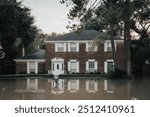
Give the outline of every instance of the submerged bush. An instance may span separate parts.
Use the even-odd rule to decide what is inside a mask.
[[[114,70],[109,72],[110,73],[107,73],[106,77],[111,78],[126,78],[127,76],[127,75],[126,71],[122,70],[118,68],[114,68]]]

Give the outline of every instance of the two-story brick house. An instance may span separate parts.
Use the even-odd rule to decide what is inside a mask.
[[[113,69],[114,62],[113,61],[112,54],[112,50],[110,40],[104,40],[106,41],[102,44],[98,45],[93,44],[93,40],[100,34],[100,32],[92,30],[86,30],[79,33],[77,33],[73,32],[58,36],[54,38],[50,39],[46,39],[45,42],[46,47],[45,51],[42,51],[43,57],[39,59],[40,55],[39,56],[40,52],[37,54],[32,54],[37,56],[36,57],[36,58],[28,55],[19,59],[15,59],[16,63],[16,73],[19,73],[21,70],[21,68],[25,68],[24,73],[26,69],[27,73],[34,73],[32,72],[37,73],[47,71],[48,74],[52,74],[57,75],[62,74],[83,73],[106,73],[111,70]],[[124,42],[122,38],[115,40],[115,47],[117,59],[117,65],[120,69],[124,69]],[[43,62],[41,65],[41,61]]]
[[[78,34],[74,32],[73,32],[56,37],[57,38],[49,39],[45,40],[46,46],[46,69],[50,72],[48,73],[57,74],[63,74],[70,73],[68,74],[75,73],[106,73],[112,69],[114,64],[113,62],[112,55],[112,50],[110,40],[106,40],[104,44],[99,46],[93,44],[93,40],[100,34],[98,31],[90,30],[85,30]],[[117,63],[119,68],[122,69],[124,68],[124,46],[123,39],[119,39],[115,40],[115,46],[117,58]]]

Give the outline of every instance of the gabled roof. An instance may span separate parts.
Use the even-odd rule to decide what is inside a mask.
[[[20,58],[15,59],[15,61],[18,60],[26,60],[30,59],[28,60],[39,59],[45,59],[45,50],[43,49],[40,50],[34,53],[27,55],[23,57],[18,57]]]
[[[97,37],[95,36],[98,36],[99,32],[94,30],[83,30],[83,31],[76,33],[78,32],[73,32],[58,36],[54,38],[49,38],[45,40],[45,42],[48,41],[62,41],[65,40],[63,41],[72,40],[92,40]]]

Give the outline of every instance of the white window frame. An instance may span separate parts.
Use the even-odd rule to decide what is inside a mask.
[[[97,45],[93,45],[93,42],[87,42],[86,45],[86,52],[97,52],[98,50],[98,46]]]
[[[109,62],[113,62],[113,66],[114,64],[114,60],[112,59],[107,59],[104,63],[104,73],[108,73],[108,71],[107,66],[108,68],[107,63]]]
[[[71,73],[79,73],[79,61],[78,61],[75,59],[71,59],[68,63],[68,72]],[[76,71],[74,72],[75,71],[71,71],[71,65],[72,61],[74,63],[76,63]]]
[[[79,89],[79,80],[69,80],[68,83],[68,90],[72,93],[76,93]]]
[[[96,93],[94,92],[98,91],[98,82],[94,80],[87,80],[86,83],[86,91],[88,91],[88,93]],[[93,85],[94,86],[92,90],[90,87],[90,85]]]
[[[91,72],[94,73],[98,71],[98,62],[94,59],[88,59],[88,61],[86,63],[86,71],[87,73]],[[90,62],[94,62],[94,71],[90,71],[89,64]]]
[[[69,43],[68,44],[68,52],[79,52],[79,43],[73,42]],[[73,44],[75,44],[75,47],[72,47]],[[75,48],[75,50],[72,50],[72,48]]]
[[[33,73],[37,74],[38,72],[38,62],[36,61],[28,61],[27,64],[27,74],[30,74],[31,72],[31,68],[30,69],[31,65],[32,64],[34,63],[34,72],[31,73]]]
[[[110,40],[106,40],[104,44],[104,52],[112,52],[112,47],[111,42]],[[108,44],[111,44],[109,46],[111,46],[111,51],[109,50],[108,49]],[[116,42],[114,40],[115,50],[116,52]]]
[[[55,52],[66,52],[66,43],[60,43],[62,42],[58,43],[55,43]],[[60,48],[62,49],[59,49]]]

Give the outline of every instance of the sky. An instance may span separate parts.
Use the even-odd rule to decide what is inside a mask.
[[[36,25],[41,29],[43,29],[41,30],[45,33],[51,34],[50,33],[54,32],[61,33],[68,32],[70,31],[66,29],[66,27],[69,23],[69,19],[67,17],[67,13],[69,12],[69,8],[64,5],[66,4],[61,4],[59,1],[61,0],[23,0],[23,5],[24,5],[30,8],[31,10],[31,15],[35,17],[35,22],[36,20],[35,25]]]

